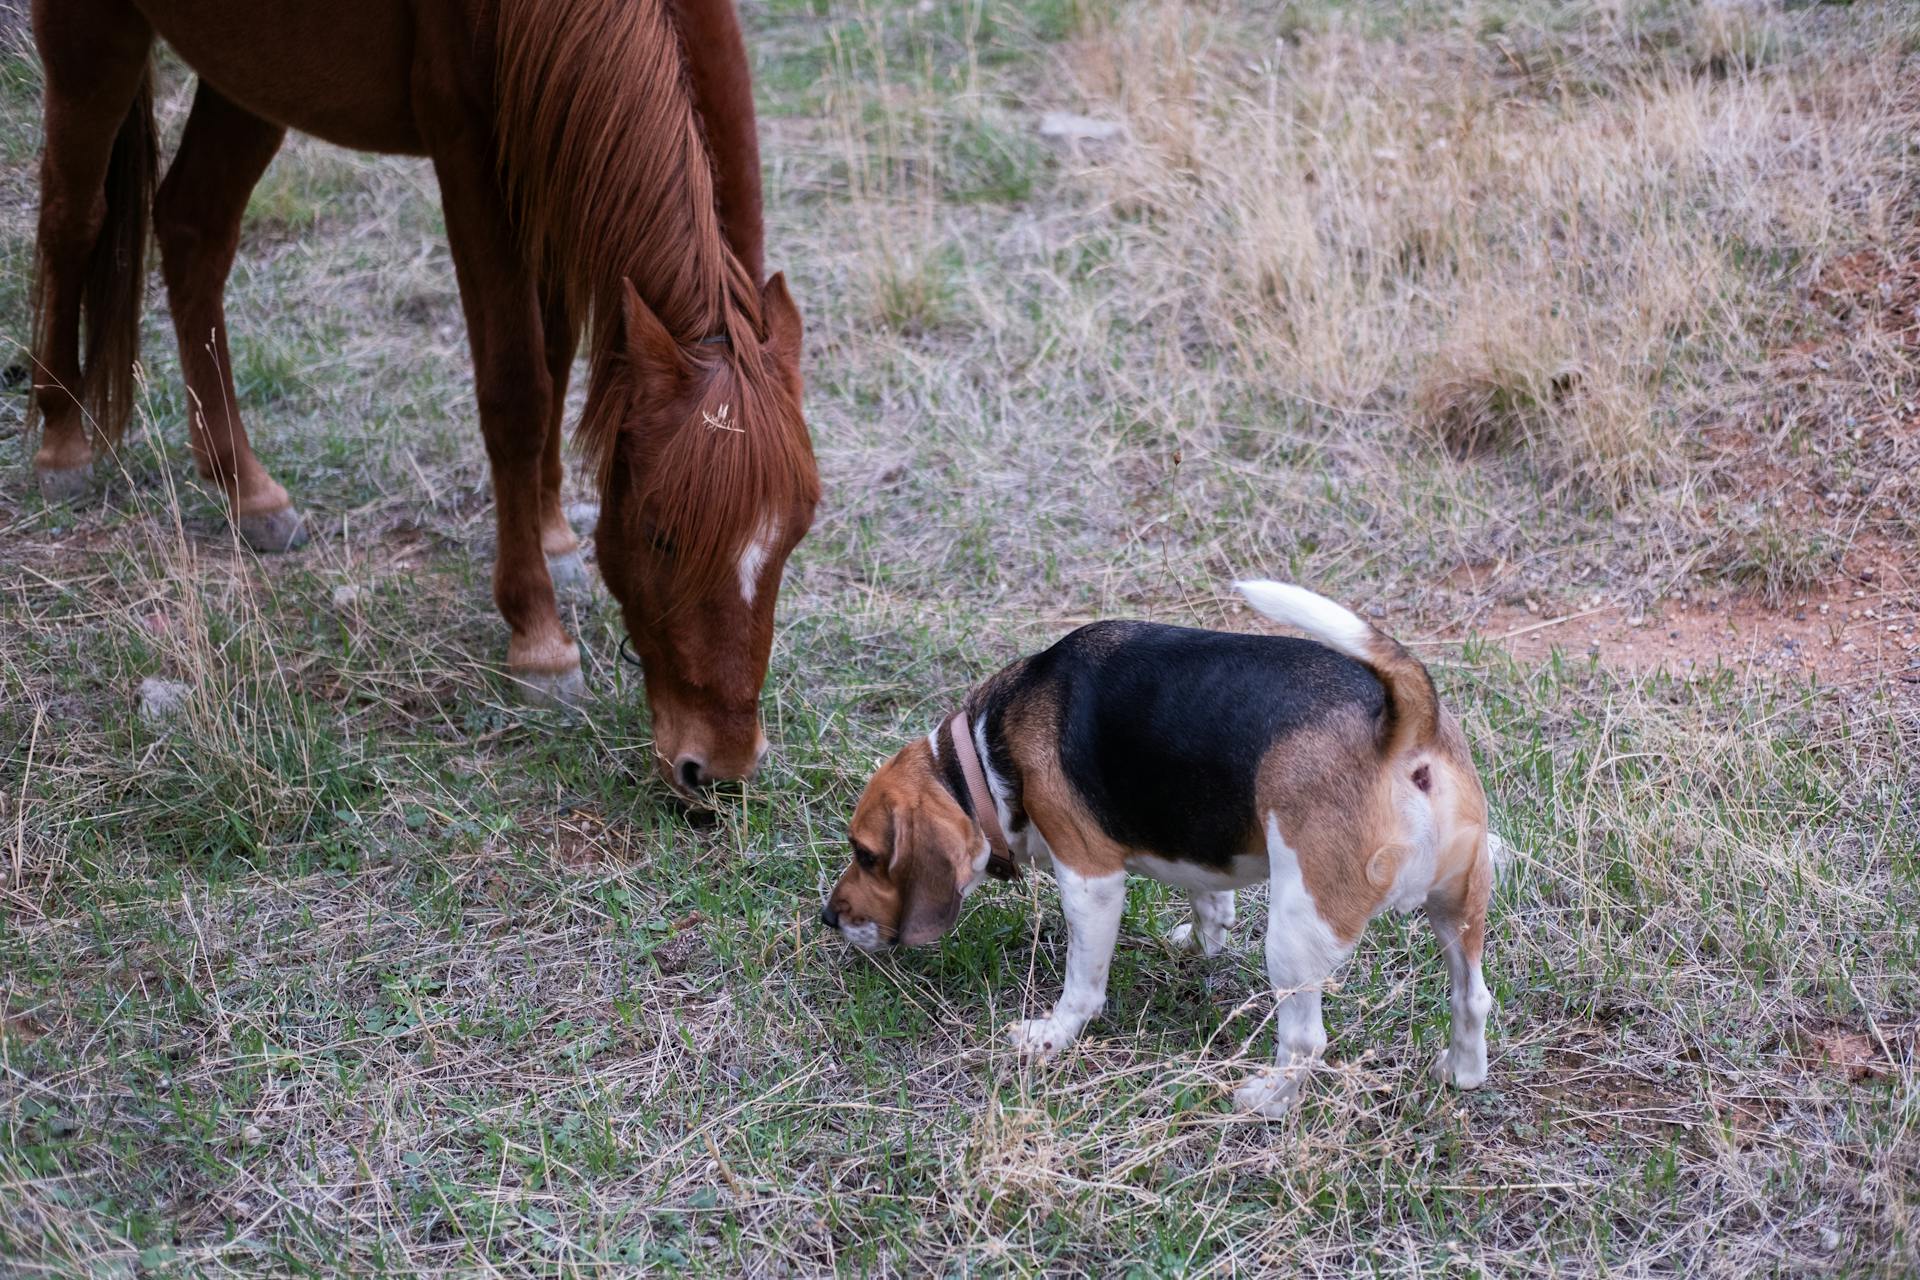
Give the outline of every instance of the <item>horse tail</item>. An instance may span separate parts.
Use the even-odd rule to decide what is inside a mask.
[[[110,444],[121,438],[133,408],[142,310],[146,284],[146,252],[158,164],[158,141],[153,112],[154,84],[150,65],[113,141],[104,187],[105,214],[86,261],[81,292],[81,315],[85,338],[82,384],[78,398],[96,433]],[[51,324],[47,244],[39,244],[33,322],[35,352],[45,352]]]

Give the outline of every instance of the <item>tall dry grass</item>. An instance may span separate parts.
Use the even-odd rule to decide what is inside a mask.
[[[1913,162],[1886,145],[1915,113],[1892,58],[1844,68],[1766,63],[1786,42],[1766,10],[1710,5],[1687,7],[1677,25],[1641,37],[1654,51],[1620,63],[1650,5],[1567,5],[1548,16],[1562,28],[1489,43],[1454,28],[1396,41],[1371,38],[1337,15],[1246,57],[1250,18],[1167,1],[1133,7],[1082,41],[1069,60],[1085,108],[1124,118],[1132,140],[1090,163],[1085,179],[1128,227],[1133,281],[1236,361],[1239,376],[1353,415],[1384,414],[1460,450],[1515,444],[1582,488],[1615,504],[1681,476],[1691,428],[1764,377],[1769,344],[1781,340],[1780,296],[1832,247],[1895,234],[1893,199]],[[1605,74],[1605,94],[1574,93],[1573,80]]]

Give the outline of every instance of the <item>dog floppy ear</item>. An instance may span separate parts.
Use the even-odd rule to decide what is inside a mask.
[[[901,917],[897,935],[899,946],[916,946],[935,941],[946,934],[957,920],[962,899],[958,869],[960,856],[964,856],[963,837],[921,805],[910,814],[897,814],[892,876],[901,893]]]

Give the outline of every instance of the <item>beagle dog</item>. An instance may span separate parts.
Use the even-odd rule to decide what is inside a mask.
[[[1269,884],[1265,963],[1277,1000],[1277,1061],[1236,1090],[1240,1108],[1269,1118],[1284,1115],[1326,1044],[1320,993],[1375,915],[1424,907],[1442,949],[1451,983],[1451,1033],[1432,1073],[1464,1090],[1487,1078],[1486,1022],[1492,1006],[1481,963],[1498,838],[1489,833],[1486,799],[1459,726],[1440,705],[1427,668],[1397,642],[1348,610],[1298,586],[1253,580],[1235,585],[1257,612],[1311,634],[1310,641],[1117,621],[1085,625],[1046,650],[1007,666],[967,695],[959,712],[894,756],[870,779],[851,819],[852,861],[830,891],[821,919],[866,951],[934,942],[954,926],[963,900],[990,875],[1012,878],[1022,863],[1052,867],[1069,930],[1065,992],[1046,1017],[1014,1023],[1007,1034],[1023,1054],[1064,1050],[1102,1009],[1130,871],[1187,890],[1193,914],[1170,941],[1214,956],[1226,946],[1240,886]]]

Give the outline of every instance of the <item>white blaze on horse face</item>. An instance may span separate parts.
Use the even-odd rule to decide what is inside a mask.
[[[778,534],[778,525],[771,521],[762,524],[760,533],[749,543],[741,555],[738,568],[741,593],[744,601],[750,608],[756,597],[760,579]]]

